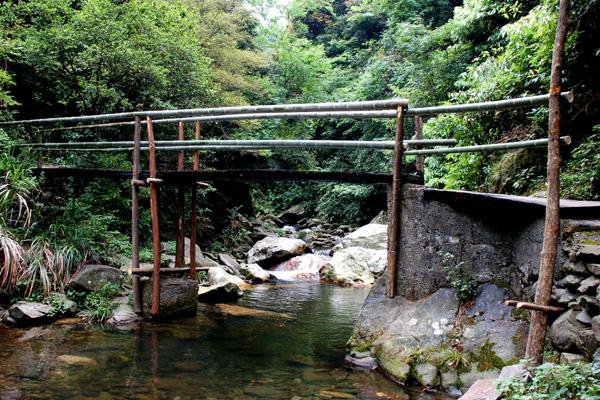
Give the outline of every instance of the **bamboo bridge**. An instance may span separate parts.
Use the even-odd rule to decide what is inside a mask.
[[[423,118],[448,113],[486,112],[546,106],[553,96],[559,96],[564,101],[573,102],[571,91],[552,94],[470,104],[414,108],[404,99],[303,104],[288,104],[132,112],[0,122],[0,126],[21,124],[36,127],[37,142],[19,144],[15,146],[39,151],[37,172],[48,177],[61,177],[130,179],[132,191],[132,268],[134,296],[134,311],[141,312],[142,304],[139,276],[150,272],[152,277],[152,318],[159,318],[160,286],[160,275],[172,272],[160,267],[159,189],[161,185],[175,185],[179,187],[177,204],[178,212],[175,271],[187,273],[194,280],[197,276],[195,257],[197,206],[197,187],[208,181],[230,180],[257,181],[333,181],[372,184],[388,184],[391,188],[391,204],[388,247],[387,296],[396,296],[396,278],[400,237],[400,189],[404,182],[423,184],[424,157],[454,153],[475,152],[501,152],[530,147],[547,147],[549,139],[540,139],[466,146],[458,146],[455,139],[423,139]],[[358,173],[353,171],[212,170],[200,170],[200,150],[215,151],[237,151],[263,149],[321,149],[354,150],[367,149],[393,152],[393,174]],[[276,140],[201,140],[202,124],[217,121],[270,119],[395,119],[395,141]],[[74,152],[131,152],[132,170],[116,170],[43,165],[42,153],[55,151]],[[56,131],[114,126],[133,126],[133,140],[122,141],[68,142],[43,142],[44,135]],[[152,271],[143,271],[139,266],[139,189],[143,186],[149,187],[154,259]],[[184,268],[184,241],[185,213],[184,194],[186,186],[191,187],[191,207],[190,268]],[[178,137],[173,140],[155,140],[154,129],[156,124],[178,123]],[[173,170],[158,170],[157,165],[157,152],[178,152],[177,168]],[[404,156],[416,156],[416,174],[401,174]],[[415,139],[405,139],[404,124],[406,118],[415,118]],[[477,193],[457,192],[452,197],[458,202],[478,202]],[[184,126],[185,122],[193,122],[195,129],[194,140],[184,139]],[[193,151],[193,165],[191,170],[184,167],[184,152]],[[147,170],[141,170],[140,154],[148,151],[149,165]],[[70,123],[76,125],[42,128],[43,125]],[[559,137],[560,144],[570,144],[570,136]],[[527,206],[546,207],[533,200]],[[142,127],[145,127],[147,138],[142,140]],[[431,196],[440,195],[433,190]],[[578,204],[569,204],[574,209]],[[497,198],[494,204],[501,204]]]

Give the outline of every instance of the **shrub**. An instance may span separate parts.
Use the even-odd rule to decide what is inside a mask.
[[[529,381],[528,374],[519,375],[507,381],[499,382],[498,389],[502,398],[512,399],[543,400],[585,400],[600,399],[600,376],[591,363],[578,363],[565,365],[546,363],[534,370],[533,376]]]
[[[455,263],[454,259],[455,259],[454,255],[450,253],[445,253],[443,256],[443,264],[446,275],[447,282],[456,290],[458,298],[463,301],[473,298],[477,292],[477,282],[470,274],[464,262]]]
[[[91,320],[102,322],[107,321],[116,305],[111,301],[121,293],[121,288],[119,285],[112,283],[105,283],[99,290],[91,292],[85,298],[84,306],[86,309],[86,313]]]

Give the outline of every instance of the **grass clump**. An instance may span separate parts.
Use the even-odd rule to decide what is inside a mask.
[[[447,252],[442,255],[443,259],[443,265],[447,281],[450,286],[455,289],[458,297],[462,301],[466,301],[473,298],[477,293],[478,286],[476,280],[473,278],[464,262],[455,262],[455,256],[448,252]]]

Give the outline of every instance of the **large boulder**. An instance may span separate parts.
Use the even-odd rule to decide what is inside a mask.
[[[314,254],[303,254],[279,264],[269,271],[275,277],[280,280],[319,280],[319,273],[324,266],[330,261],[331,257]]]
[[[93,291],[101,289],[106,283],[118,284],[118,285],[122,284],[124,278],[122,273],[119,269],[105,265],[97,265],[89,264],[83,266],[71,279],[69,286],[74,289],[78,290]]]
[[[344,286],[369,286],[373,284],[376,278],[382,273],[386,266],[387,262],[387,252],[384,250],[376,250],[359,247],[348,247],[334,253],[332,259],[321,269],[321,278],[328,281],[340,284]]]
[[[167,277],[161,276],[160,283],[160,296],[159,319],[168,319],[176,317],[195,314],[197,306],[197,297],[198,283],[194,280],[183,277]],[[152,279],[144,282],[143,289],[143,316],[147,318],[151,317],[152,293]]]
[[[226,283],[232,283],[238,286],[243,289],[249,285],[246,282],[240,278],[227,272],[221,267],[213,267],[208,269],[208,281],[209,285],[218,285]]]
[[[133,312],[133,307],[126,302],[120,302],[117,306],[113,311],[111,317],[107,320],[107,324],[119,330],[129,330],[135,327],[135,326],[142,318]]]
[[[221,253],[218,256],[220,262],[227,267],[233,271],[237,274],[240,274],[240,270],[241,266],[235,258],[229,254]]]
[[[235,302],[239,298],[243,296],[243,291],[236,284],[229,282],[208,286],[200,286],[197,293],[199,302],[208,303],[220,303]]]
[[[8,321],[18,325],[31,325],[45,323],[54,318],[51,316],[52,306],[46,304],[24,301],[19,301],[11,306],[8,310]]]
[[[199,246],[196,243],[195,248],[195,259],[196,267],[208,268],[220,265],[215,261],[205,256],[202,252]],[[184,238],[184,262],[186,267],[190,267],[190,252],[191,242],[189,238]],[[164,261],[165,259],[169,268],[175,267],[175,254],[167,254],[162,256]],[[173,247],[172,251],[176,250]]]
[[[306,212],[304,205],[301,203],[293,206],[281,213],[278,217],[284,224],[291,225],[298,223],[298,221],[304,217]]]
[[[388,226],[384,224],[378,224],[372,223],[361,227],[345,236],[342,240],[341,246],[345,248],[354,247],[361,247],[371,249],[379,249],[383,250],[387,249],[388,231]]]
[[[267,237],[254,244],[248,253],[248,264],[258,263],[261,267],[269,267],[298,255],[305,253],[308,248],[307,244],[303,241],[299,239],[286,238],[282,237]]]
[[[268,282],[270,278],[270,274],[263,269],[257,264],[243,264],[240,270],[241,274],[247,279],[255,283]]]
[[[569,310],[561,315],[551,326],[550,331],[550,339],[554,346],[561,351],[565,352],[578,353],[587,349],[582,349],[582,342],[580,336],[581,332],[587,328],[584,324],[580,323],[577,318],[579,311]]]

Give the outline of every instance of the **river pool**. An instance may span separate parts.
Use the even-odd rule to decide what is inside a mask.
[[[354,371],[344,368],[345,344],[369,289],[350,289],[310,282],[258,285],[247,291],[236,305],[276,313],[267,315],[245,315],[243,307],[220,308],[201,305],[195,317],[157,324],[141,323],[132,330],[122,332],[70,321],[49,326],[25,329],[0,327],[0,399],[315,399],[339,398],[378,399],[448,399],[445,395],[406,389],[396,385],[377,373]]]

